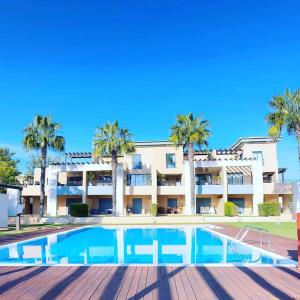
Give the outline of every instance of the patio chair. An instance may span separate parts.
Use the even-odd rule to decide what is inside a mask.
[[[212,214],[216,214],[216,210],[214,206],[210,206],[210,213]]]
[[[200,214],[205,214],[205,208],[202,206],[200,206]]]
[[[205,207],[205,212],[206,214],[210,214],[210,207],[208,206]]]
[[[98,213],[98,209],[91,209],[90,212],[91,215],[97,215]]]

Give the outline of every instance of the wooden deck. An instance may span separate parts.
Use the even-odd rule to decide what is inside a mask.
[[[248,268],[244,267],[170,267],[143,267],[127,266],[115,267],[0,267],[0,299],[125,299],[248,299],[300,299],[300,274],[296,269],[265,267]]]
[[[113,267],[87,267],[83,266],[79,267],[70,266],[64,267],[0,267],[0,299],[84,299],[187,299],[300,299],[300,273],[296,268],[270,267],[177,267],[171,266],[163,267],[127,266]],[[293,258],[296,250],[296,241],[272,236],[272,251]],[[35,232],[0,238],[0,245],[68,229],[66,228],[58,229],[45,229]],[[238,229],[222,225],[222,229],[216,230],[227,235],[234,236]],[[250,234],[247,242],[252,243],[256,239]]]

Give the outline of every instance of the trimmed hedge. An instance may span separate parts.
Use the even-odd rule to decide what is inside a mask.
[[[158,204],[156,203],[152,203],[151,206],[151,215],[153,216],[157,216],[158,208]]]
[[[258,204],[259,215],[262,216],[280,216],[281,209],[280,207],[280,203],[278,202],[266,202],[264,203]]]
[[[74,203],[70,205],[70,215],[73,217],[87,217],[88,215],[88,204],[82,203]]]
[[[225,216],[229,216],[232,217],[238,215],[238,209],[236,205],[232,202],[228,202],[230,201],[224,203],[224,212]]]

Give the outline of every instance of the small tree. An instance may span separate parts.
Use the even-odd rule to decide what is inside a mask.
[[[17,165],[19,161],[15,159],[14,158],[15,153],[10,151],[9,148],[4,147],[0,147],[0,182],[3,183],[9,184],[13,184],[17,183],[17,177],[19,174],[17,167]]]

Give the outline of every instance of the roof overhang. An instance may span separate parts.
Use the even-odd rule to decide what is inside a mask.
[[[275,139],[271,137],[242,137],[244,138],[239,138],[236,143],[233,144],[230,148],[230,149],[234,150],[239,149],[241,148],[243,144],[258,143],[275,143],[277,142],[276,139]]]

